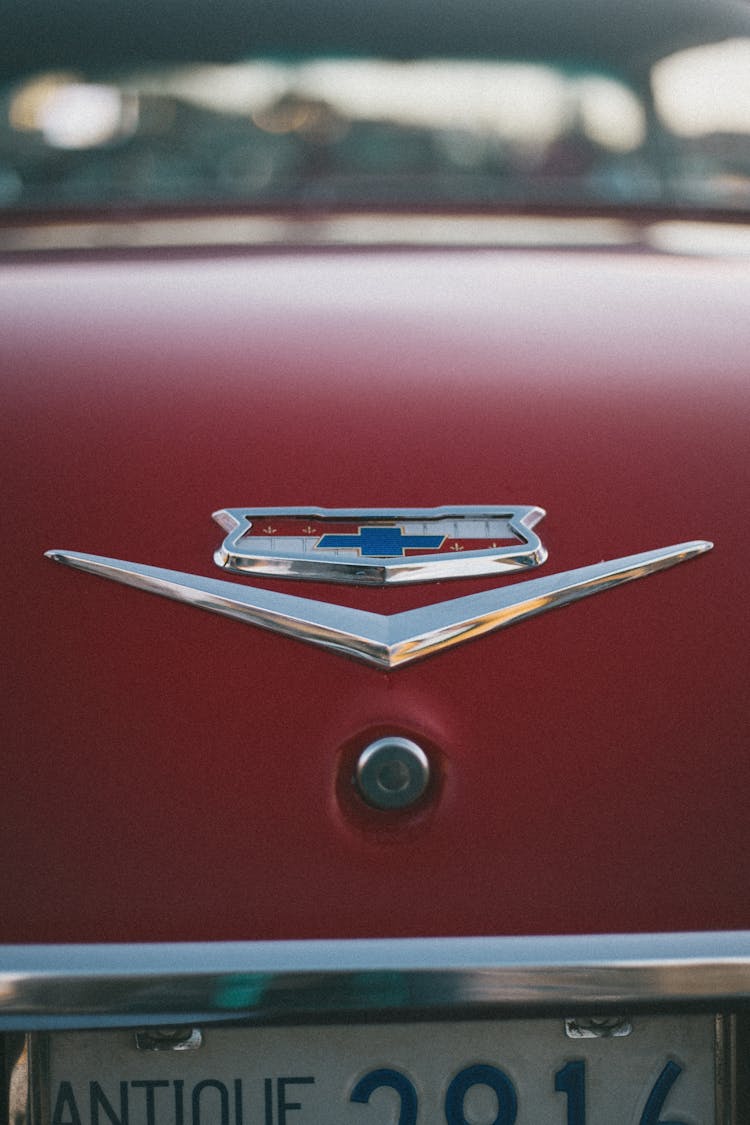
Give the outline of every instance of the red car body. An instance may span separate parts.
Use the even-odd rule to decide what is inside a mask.
[[[750,295],[743,214],[559,207],[537,210],[280,209],[283,239],[203,237],[226,213],[9,216],[0,268],[5,655],[3,863],[0,869],[0,1010],[10,1058],[18,1029],[181,1020],[222,1006],[190,993],[189,981],[233,942],[232,971],[256,972],[252,943],[278,943],[279,961],[287,1012],[305,1009],[305,981],[288,974],[318,970],[319,938],[346,961],[347,939],[415,940],[417,968],[428,939],[527,939],[557,974],[552,1006],[690,1003],[740,1011],[750,993],[747,686]],[[700,558],[390,670],[52,564],[44,552],[71,549],[213,578],[222,534],[210,514],[229,507],[379,509],[511,504],[545,508],[537,530],[549,554],[540,576],[698,539],[714,543]],[[376,810],[362,799],[353,776],[362,749],[384,736],[411,738],[427,752],[433,772],[425,795],[405,810]],[[251,577],[262,588],[386,614],[529,580],[524,574],[377,589]],[[488,954],[495,1006],[523,1007],[518,961]],[[641,995],[622,975],[611,989],[601,965],[623,965],[629,947],[638,965],[672,966]],[[151,1001],[148,978],[160,956],[173,965],[174,1003],[162,969]],[[577,936],[575,986],[564,975],[566,941]],[[268,215],[235,218],[262,229]],[[530,1000],[544,1007],[543,983]],[[461,951],[446,958],[460,972]]]
[[[15,860],[3,870],[3,936],[6,942],[196,940],[734,929],[746,926],[746,624],[749,594],[744,556],[750,307],[745,261],[649,249],[655,225],[630,226],[629,241],[602,248],[282,250],[219,254],[95,254],[5,265],[2,280],[8,471],[6,606],[11,618],[9,771],[4,804]],[[247,503],[378,507],[501,501],[542,504],[548,514],[538,529],[558,570],[696,538],[714,540],[714,550],[689,564],[390,672],[51,566],[43,551],[62,546],[208,575],[222,534],[209,517],[217,507]],[[398,815],[369,810],[350,789],[353,756],[379,733],[408,735],[431,746],[440,775],[428,800]],[[487,587],[477,579],[402,589],[308,588],[312,595],[386,613]]]

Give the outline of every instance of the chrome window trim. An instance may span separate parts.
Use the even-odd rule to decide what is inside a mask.
[[[526,1011],[631,1009],[635,1007],[709,1005],[715,1009],[750,1001],[750,931],[693,933],[532,937],[323,940],[263,942],[0,946],[0,1030],[25,1030],[247,1019],[255,1021],[345,1017],[378,1013],[395,1017],[457,1009]]]

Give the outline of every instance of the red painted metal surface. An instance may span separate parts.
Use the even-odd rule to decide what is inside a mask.
[[[717,258],[552,250],[293,252],[275,254],[96,256],[23,261],[1,267],[5,694],[0,941],[95,941],[543,933],[748,928],[747,682],[750,291],[746,263]],[[538,575],[696,538],[714,539],[716,549],[695,561],[388,673],[318,649],[50,564],[43,550],[62,547],[216,576],[211,554],[224,534],[209,518],[215,508],[244,505],[358,507],[538,503],[549,513],[538,528],[550,557]],[[349,785],[352,760],[369,739],[385,732],[413,736],[434,753],[438,779],[418,811],[390,814],[365,809]],[[268,587],[389,612],[502,584],[501,578],[381,591],[254,580]]]

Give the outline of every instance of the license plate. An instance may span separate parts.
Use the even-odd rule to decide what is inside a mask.
[[[134,1031],[61,1032],[39,1041],[36,1054],[43,1091],[34,1125],[440,1125],[712,1125],[716,1125],[715,1076],[716,1021],[709,1015],[639,1016],[615,1026],[559,1019],[487,1020],[241,1028],[203,1027],[201,1046],[190,1050],[145,1050],[156,1038],[148,1034],[138,1048]]]

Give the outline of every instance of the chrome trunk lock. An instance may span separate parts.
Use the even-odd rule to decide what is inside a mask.
[[[424,793],[430,778],[430,766],[427,756],[417,744],[408,739],[394,736],[378,739],[363,750],[357,762],[355,776],[358,789],[364,800],[372,806],[381,809],[403,809],[417,802]]]

